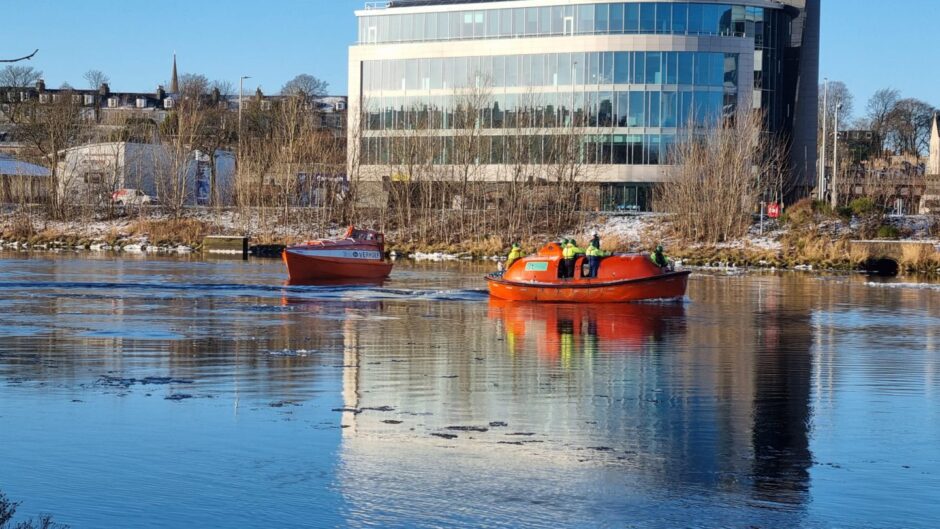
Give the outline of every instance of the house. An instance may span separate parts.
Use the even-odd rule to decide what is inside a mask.
[[[18,160],[8,155],[0,154],[0,203],[30,203],[38,201],[44,195],[46,187],[45,180],[49,178],[50,172],[47,168],[34,164]]]

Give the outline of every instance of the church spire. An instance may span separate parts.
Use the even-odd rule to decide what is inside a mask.
[[[170,85],[170,92],[175,94],[179,92],[178,77],[177,70],[176,55],[174,51],[173,58],[173,63],[171,80]]]

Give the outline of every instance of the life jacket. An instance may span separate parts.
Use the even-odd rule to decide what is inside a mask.
[[[574,246],[571,244],[569,244],[564,247],[562,254],[563,259],[571,259],[575,257]]]

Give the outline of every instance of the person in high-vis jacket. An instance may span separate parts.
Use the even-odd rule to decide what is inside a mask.
[[[512,264],[516,261],[522,258],[523,254],[521,249],[518,243],[513,243],[510,253],[508,255],[505,267],[508,271]]]
[[[669,267],[670,262],[668,258],[663,253],[664,249],[661,245],[657,245],[653,253],[650,257],[653,263],[661,268],[665,268]]]
[[[569,239],[563,239],[561,268],[559,277],[564,278],[570,278],[574,276],[574,264],[576,259],[575,257],[573,241]]]
[[[604,257],[608,256],[610,254],[600,249],[592,240],[591,245],[587,248],[586,253],[589,266],[589,272],[587,277],[596,278],[601,260]]]
[[[563,251],[563,255],[566,272],[565,277],[570,278],[576,277],[575,276],[576,263],[578,256],[586,254],[584,250],[577,246],[573,239],[568,239]]]

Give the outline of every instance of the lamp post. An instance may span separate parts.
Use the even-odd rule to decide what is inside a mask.
[[[241,157],[242,133],[242,118],[243,96],[243,80],[252,78],[249,76],[241,76],[239,80],[239,92],[237,125],[238,143],[238,150],[236,158],[236,167],[239,165]]]
[[[823,107],[823,120],[822,143],[821,165],[817,188],[817,199],[821,201],[825,200],[826,188],[827,137],[828,98],[828,86],[829,88],[828,78],[824,78],[824,84]]]
[[[838,205],[838,189],[837,191],[839,169],[838,160],[838,144],[839,122],[839,113],[843,106],[841,102],[836,105],[836,110],[834,116],[834,150],[832,182],[832,209],[835,210]]]

